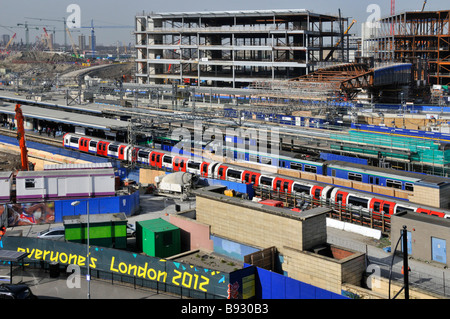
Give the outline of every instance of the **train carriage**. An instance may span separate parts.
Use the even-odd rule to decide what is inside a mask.
[[[445,210],[412,203],[404,200],[355,190],[350,188],[338,187],[320,182],[297,179],[234,165],[217,162],[194,160],[181,156],[175,156],[168,152],[149,149],[143,149],[108,141],[90,138],[88,143],[84,136],[79,136],[75,134],[65,134],[63,143],[65,147],[86,152],[86,146],[89,145],[89,152],[95,149],[96,154],[112,157],[116,154],[104,153],[104,147],[113,145],[118,147],[118,158],[126,160],[133,158],[140,164],[162,169],[169,169],[176,171],[188,172],[205,177],[248,183],[253,183],[255,187],[261,187],[268,190],[299,194],[303,193],[315,200],[329,201],[334,208],[360,208],[363,213],[373,212],[381,214],[390,215],[406,210],[440,217],[449,218],[450,213]],[[296,170],[309,171],[320,175],[321,169],[323,174],[344,178],[344,175],[339,175],[346,169],[347,179],[364,182],[407,190],[412,190],[414,183],[420,183],[424,181],[430,181],[436,184],[447,181],[448,179],[405,172],[397,173],[396,171],[376,168],[339,161],[331,161],[319,163],[295,159],[295,161],[282,163],[287,159],[281,157],[279,164],[292,169],[292,164],[301,163],[301,167],[297,165]],[[262,165],[269,169],[274,167],[270,165]],[[360,174],[365,176],[359,176],[354,174]],[[385,179],[381,179],[382,174]]]

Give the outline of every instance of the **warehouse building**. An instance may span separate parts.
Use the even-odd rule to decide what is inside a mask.
[[[135,30],[137,54],[136,65],[136,77],[139,84],[160,84],[176,82],[187,85],[229,87],[235,88],[244,87],[255,81],[290,79],[313,72],[320,63],[322,67],[331,51],[336,51],[334,56],[340,61],[349,61],[349,35],[342,32],[349,27],[348,18],[314,13],[304,9],[291,10],[225,11],[178,13],[174,12],[137,15],[135,19]]]

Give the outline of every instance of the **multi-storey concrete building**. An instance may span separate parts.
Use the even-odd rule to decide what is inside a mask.
[[[349,61],[349,35],[344,31],[349,27],[348,18],[313,13],[307,10],[259,10],[257,11],[238,11],[171,13],[155,13],[139,15],[135,18],[136,27],[135,31],[137,55],[136,64],[137,68],[136,73],[137,82],[143,84],[161,84],[175,81],[181,84],[233,87],[244,87],[255,81],[295,78],[313,71],[326,60],[332,62],[333,56],[342,61]],[[330,50],[336,51],[334,55],[328,56]]]

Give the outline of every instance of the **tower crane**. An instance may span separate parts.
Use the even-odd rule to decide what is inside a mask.
[[[62,31],[64,32],[64,49],[68,48],[67,47],[67,39],[66,34],[67,24],[66,19],[64,16],[63,19],[47,19],[32,17],[25,17],[25,19],[37,20],[42,21],[50,21],[59,22],[63,22],[63,27]]]
[[[26,145],[25,137],[24,122],[24,118],[20,104],[16,104],[15,109],[15,114],[16,112],[15,118],[17,122],[17,138],[19,141],[20,150],[21,154],[21,166],[23,171],[28,171],[29,169],[28,157],[28,153]]]
[[[92,55],[92,59],[95,59],[95,28],[130,28],[134,29],[134,26],[117,26],[119,25],[113,26],[94,26],[94,22],[92,18],[91,23],[91,25],[89,26],[82,26],[79,28],[87,28],[91,29],[91,45]]]

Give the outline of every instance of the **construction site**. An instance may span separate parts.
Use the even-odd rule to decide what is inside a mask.
[[[373,262],[372,244],[384,253],[381,263],[397,255],[408,256],[447,270],[450,260],[445,249],[450,213],[450,93],[450,10],[427,11],[427,1],[416,11],[396,12],[395,0],[391,0],[391,13],[372,24],[354,19],[342,8],[333,13],[318,13],[307,9],[242,10],[132,13],[131,46],[119,41],[108,46],[100,45],[96,29],[130,29],[119,22],[115,25],[92,24],[70,29],[66,20],[23,17],[24,21],[39,20],[40,25],[21,21],[14,26],[0,26],[7,33],[0,41],[0,169],[10,183],[4,209],[18,200],[39,201],[57,208],[52,224],[66,217],[89,215],[89,204],[77,206],[85,200],[92,203],[94,214],[123,214],[123,252],[111,246],[95,250],[104,276],[122,275],[130,281],[143,279],[131,275],[133,269],[145,268],[146,284],[190,298],[269,299],[273,297],[300,299],[307,284],[315,290],[304,294],[305,298],[391,298],[391,277],[379,293],[369,285],[367,266]],[[88,232],[71,244],[67,238],[53,246],[46,239],[6,236],[0,250],[21,247],[52,247],[82,255],[82,249],[90,249]],[[406,254],[394,245],[405,219],[413,225],[417,213],[421,227],[416,234],[402,234],[403,244],[414,248]],[[423,298],[447,298],[446,279],[432,278],[435,285]],[[126,253],[126,218],[134,219],[133,254]],[[337,231],[362,237],[363,248],[335,235]],[[400,288],[404,273],[396,269],[396,291],[407,299],[408,287]],[[38,181],[38,171],[52,177],[52,194],[49,182]],[[74,170],[82,170],[83,182],[73,182]],[[413,281],[419,291],[427,288],[420,278]],[[383,281],[387,281],[389,265],[383,265]],[[18,29],[25,32],[25,41],[17,38]],[[98,173],[97,185],[87,180]],[[166,204],[173,201],[174,213]],[[160,208],[151,203],[160,199]],[[425,247],[419,241],[434,243]]]

